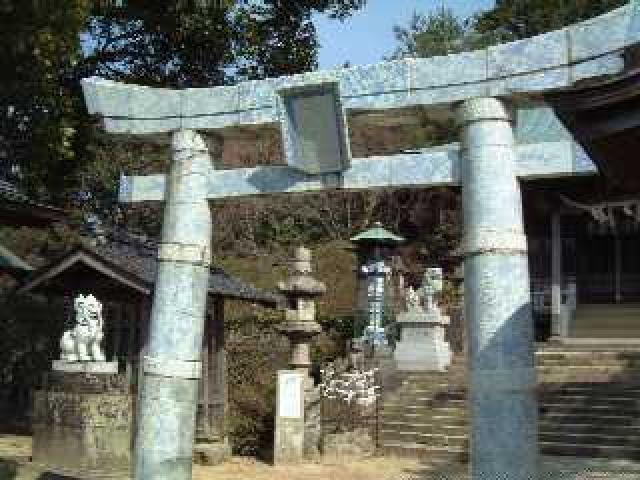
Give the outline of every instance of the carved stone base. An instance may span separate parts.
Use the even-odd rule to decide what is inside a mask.
[[[394,354],[397,369],[401,371],[445,371],[451,361],[451,352],[449,344],[445,339],[445,325],[449,323],[449,318],[436,312],[411,311],[400,314],[397,320],[401,330],[401,340],[397,342]]]
[[[132,396],[117,375],[98,375],[79,373],[52,372],[50,383],[46,388],[33,390],[33,462],[46,466],[48,470],[64,475],[72,475],[87,478],[88,473],[104,475],[128,470],[132,440],[131,428],[132,420]]]
[[[118,362],[84,361],[53,360],[52,365],[52,369],[55,371],[77,373],[106,374],[118,374]]]
[[[203,465],[220,465],[230,458],[232,453],[230,445],[226,438],[219,441],[203,442],[205,441],[196,441],[193,450],[193,459],[196,464]]]

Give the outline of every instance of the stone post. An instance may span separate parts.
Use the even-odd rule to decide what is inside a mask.
[[[462,131],[462,178],[464,229],[465,314],[469,328],[471,437],[470,441],[471,475],[474,480],[505,478],[512,480],[528,480],[537,478],[537,408],[534,388],[536,384],[534,365],[533,336],[526,238],[524,234],[520,188],[515,172],[514,138],[509,110],[503,102],[494,98],[477,98],[464,101],[457,111]]]
[[[305,389],[306,375],[298,370],[280,370],[277,374],[276,407],[273,460],[275,465],[295,463],[299,462],[303,459],[305,447]]]
[[[287,305],[285,315],[285,323],[278,329],[289,338],[291,346],[290,361],[290,367],[302,373],[304,378],[308,378],[310,364],[309,345],[313,337],[321,331],[320,325],[315,322],[315,298],[326,293],[326,286],[311,276],[311,251],[303,247],[298,247],[295,252],[295,256],[292,265],[292,274],[290,278],[278,284],[278,289],[287,299]]]
[[[191,480],[192,458],[199,378],[201,374],[201,352],[211,258],[211,217],[208,202],[208,176],[212,168],[205,140],[195,131],[181,130],[173,133],[172,144],[173,155],[168,176],[162,236],[158,254],[158,269],[151,316],[148,349],[143,361],[143,376],[139,390],[140,416],[136,431],[134,476],[135,480]]]
[[[285,321],[279,330],[289,338],[291,347],[289,364],[293,372],[297,372],[302,380],[303,413],[301,417],[280,412],[280,407],[287,404],[288,400],[281,395],[280,382],[278,388],[278,413],[276,421],[274,460],[277,464],[294,460],[300,452],[308,456],[314,456],[319,452],[320,434],[320,405],[319,388],[315,387],[312,379],[309,375],[310,360],[310,343],[313,337],[321,331],[321,327],[315,320],[315,298],[326,293],[326,286],[311,276],[311,250],[299,246],[296,250],[292,265],[292,274],[290,278],[278,284],[278,288],[287,298]],[[289,442],[298,443],[297,424],[303,425],[301,450],[285,445]],[[285,376],[278,376],[290,383],[297,377],[281,372]],[[286,437],[292,437],[288,440],[282,440]]]

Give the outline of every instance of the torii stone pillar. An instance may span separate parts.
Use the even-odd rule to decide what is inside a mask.
[[[134,479],[139,480],[183,480],[191,478],[193,443],[199,379],[201,372],[201,353],[211,257],[211,217],[208,202],[208,179],[212,168],[205,140],[193,130],[180,130],[172,133],[172,159],[167,180],[166,200],[157,274],[151,318],[148,349],[143,361],[143,375],[138,397],[140,406],[135,440],[134,463]]]
[[[529,480],[537,478],[537,408],[534,388],[536,384],[534,365],[533,337],[526,238],[523,227],[521,196],[515,165],[514,137],[509,109],[502,101],[495,98],[474,98],[463,102],[457,112],[462,131],[462,179],[464,227],[465,316],[468,322],[470,363],[470,410],[471,415],[470,462],[471,475],[474,480],[489,479]]]

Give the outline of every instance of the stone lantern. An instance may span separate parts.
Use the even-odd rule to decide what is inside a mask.
[[[364,340],[375,348],[386,345],[385,331],[383,325],[383,318],[385,311],[385,285],[387,278],[391,275],[390,261],[394,248],[405,239],[383,228],[380,222],[376,222],[373,227],[349,239],[356,245],[356,252],[358,259],[358,290],[362,298],[360,308],[364,308],[367,313],[367,323],[364,333]]]
[[[311,251],[303,246],[296,249],[292,267],[292,274],[287,280],[278,283],[278,289],[287,299],[287,303],[285,315],[285,323],[279,326],[279,331],[289,338],[291,346],[290,367],[303,373],[309,379],[310,355],[310,343],[313,337],[321,331],[321,327],[315,320],[315,298],[326,293],[326,286],[311,276],[312,269],[311,264]]]

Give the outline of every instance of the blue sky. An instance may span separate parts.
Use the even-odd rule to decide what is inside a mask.
[[[319,16],[314,19],[316,25],[321,46],[319,54],[319,66],[323,69],[339,66],[348,61],[353,65],[360,65],[378,62],[394,51],[397,44],[392,31],[394,25],[406,26],[414,11],[426,13],[444,4],[463,18],[479,10],[485,10],[493,6],[495,0],[368,0],[366,7],[344,22],[329,19],[324,16]]]

